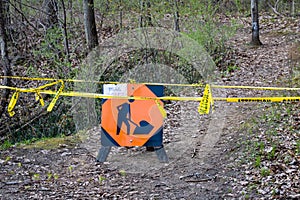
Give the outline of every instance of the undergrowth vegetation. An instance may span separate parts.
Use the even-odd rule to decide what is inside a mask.
[[[245,169],[244,182],[248,187],[245,188],[245,196],[252,194],[267,196],[271,198],[275,198],[281,194],[289,194],[291,195],[297,193],[299,177],[290,175],[298,170],[298,164],[300,156],[300,139],[299,130],[300,116],[298,111],[300,107],[299,103],[275,103],[270,105],[260,106],[262,111],[259,117],[253,118],[243,125],[243,132],[249,134],[243,138],[240,144],[243,150],[243,155],[240,162],[241,166]],[[289,184],[284,188],[283,184]]]
[[[69,44],[69,49],[66,49],[64,41],[65,35],[60,27],[55,27],[47,29],[38,29],[43,31],[38,33],[32,26],[25,26],[16,22],[21,31],[27,29],[27,34],[21,35],[19,41],[25,41],[29,51],[19,53],[17,49],[21,50],[25,48],[21,43],[16,43],[14,50],[19,56],[13,66],[13,75],[32,77],[74,78],[80,68],[80,62],[85,56],[87,52],[84,44],[81,7],[77,3],[69,6],[70,12],[67,12],[67,25]],[[72,105],[72,101],[68,98],[60,98],[54,110],[48,114],[34,99],[34,95],[26,95],[22,94],[15,109],[16,114],[13,118],[5,117],[1,119],[1,134],[4,147],[14,143],[35,138],[53,137],[59,135],[68,135],[76,132],[74,121],[72,117],[72,109],[77,105]],[[203,46],[206,50],[214,59],[216,63],[221,65],[227,57],[229,49],[226,46],[226,42],[233,36],[237,29],[237,23],[232,20],[232,24],[225,25],[220,22],[221,18],[220,5],[207,2],[190,1],[189,3],[180,3],[178,12],[179,11],[181,18],[180,25],[182,33],[193,39]],[[95,4],[96,16],[101,18],[98,24],[101,41],[123,30],[138,28],[140,15],[151,14],[152,26],[165,27],[163,28],[173,29],[173,19],[174,5],[167,1],[153,1],[150,10],[141,12],[138,1],[122,2],[122,6],[119,2],[112,1],[109,3],[102,1]],[[182,74],[184,74],[186,79],[191,83],[199,82],[202,78],[185,59],[169,53],[152,50],[132,51],[127,55],[122,55],[119,59],[114,61],[103,76],[103,80],[112,81],[119,80],[122,74],[137,64],[158,63],[172,66],[176,70]],[[43,81],[37,82],[18,80],[13,80],[13,85],[21,87],[36,87],[47,83]],[[24,7],[25,16],[34,18],[43,17],[35,9],[28,7]],[[43,98],[47,104],[51,99],[52,95],[45,95]],[[68,82],[65,90],[73,90],[73,84]],[[101,103],[97,102],[97,110],[100,110]],[[211,17],[218,14],[219,18]],[[4,124],[10,124],[8,127]]]
[[[220,70],[220,74],[233,72],[239,68],[231,51],[227,44],[241,26],[237,16],[249,16],[250,10],[250,5],[248,1],[241,0],[219,1],[202,0],[179,1],[177,6],[171,1],[161,1],[155,0],[145,9],[141,8],[140,1],[132,1],[124,0],[120,1],[95,1],[95,12],[100,42],[120,32],[146,26],[140,22],[141,17],[147,17],[149,26],[174,29],[174,17],[177,11],[180,19],[179,24],[181,33],[193,39],[205,48],[205,50],[209,53]],[[88,53],[85,42],[83,22],[82,1],[70,2],[66,5],[66,25],[62,21],[64,14],[61,3],[58,3],[58,25],[53,27],[46,27],[45,18],[45,13],[37,8],[43,6],[39,1],[23,1],[22,9],[15,13],[11,19],[12,25],[7,31],[9,36],[9,52],[12,62],[12,75],[32,77],[74,78],[80,69],[80,63]],[[53,112],[48,113],[34,99],[34,95],[26,95],[22,94],[15,108],[16,115],[12,118],[7,115],[0,119],[0,141],[9,144],[32,138],[39,138],[73,134],[77,131],[72,116],[72,110],[76,107],[69,98],[60,98]],[[187,80],[191,83],[200,82],[202,78],[185,59],[169,53],[150,50],[143,50],[135,52],[134,51],[122,56],[113,62],[102,78],[108,81],[118,80],[124,72],[138,64],[146,64],[152,62],[166,64],[171,66],[180,73],[185,75]],[[35,82],[20,80],[12,80],[12,85],[27,88],[34,88],[47,83],[44,81]],[[68,82],[65,87],[68,92],[74,89],[74,84]],[[53,95],[44,95],[46,107]],[[277,9],[288,10],[285,4],[281,2]],[[98,119],[100,114],[100,102],[97,102]],[[259,4],[264,8],[264,1]],[[55,86],[48,89],[57,89]],[[298,6],[294,13],[298,12]],[[65,44],[68,39],[68,46]]]

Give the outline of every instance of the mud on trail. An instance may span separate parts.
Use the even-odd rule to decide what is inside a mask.
[[[243,197],[243,192],[233,185],[238,182],[237,177],[243,173],[243,169],[234,170],[240,153],[237,147],[238,138],[247,133],[240,128],[249,118],[254,117],[260,112],[260,107],[254,103],[234,104],[215,102],[215,112],[207,116],[199,116],[197,112],[198,102],[173,102],[165,106],[168,114],[164,127],[164,142],[170,163],[159,163],[154,152],[148,152],[142,148],[114,148],[109,155],[107,162],[102,164],[95,162],[95,156],[100,146],[99,126],[88,132],[88,137],[76,144],[65,143],[54,149],[43,149],[15,147],[0,152],[0,199],[6,199],[158,199],[233,199]],[[257,48],[253,48],[246,44],[250,38],[249,33],[241,30],[229,45],[233,50],[237,65],[239,69],[224,75],[218,83],[229,85],[282,86],[286,84],[279,85],[281,81],[290,79],[291,66],[288,56],[290,45],[300,39],[295,30],[291,30],[289,34],[274,34],[272,28],[265,27],[261,39],[266,45]],[[240,90],[213,90],[213,96],[225,97],[239,95]],[[262,91],[246,91],[245,96],[260,95]]]

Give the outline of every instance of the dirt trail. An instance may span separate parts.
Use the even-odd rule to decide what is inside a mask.
[[[49,150],[14,148],[1,152],[0,161],[0,199],[7,199],[107,199],[224,199],[237,198],[241,196],[240,191],[232,191],[232,183],[237,175],[231,168],[236,157],[231,153],[235,148],[239,127],[249,116],[253,116],[259,108],[250,103],[244,104],[232,104],[216,102],[216,109],[213,115],[207,116],[198,116],[197,111],[198,103],[189,102],[178,105],[181,109],[177,110],[179,114],[172,117],[168,123],[180,122],[180,125],[172,127],[173,141],[165,145],[170,160],[168,164],[159,163],[154,153],[137,149],[116,149],[112,151],[107,162],[103,164],[95,163],[95,155],[97,151],[99,136],[96,130],[90,131],[90,139],[75,147],[64,145],[57,149]],[[239,69],[225,75],[219,83],[229,85],[284,86],[279,83],[289,78],[291,69],[288,57],[288,51],[295,38],[299,40],[299,36],[292,35],[273,35],[271,29],[266,29],[262,34],[261,40],[266,45],[256,48],[252,48],[246,44],[251,36],[246,32],[239,32],[230,45],[234,50]],[[213,95],[233,96],[238,94],[240,90],[216,90]],[[245,95],[251,96],[254,92],[246,91]],[[167,109],[171,116],[172,110]],[[262,92],[255,92],[256,96]]]

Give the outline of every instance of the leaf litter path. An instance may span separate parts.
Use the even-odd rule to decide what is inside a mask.
[[[159,163],[153,152],[146,152],[142,149],[126,149],[122,148],[114,149],[108,158],[108,162],[103,164],[95,163],[95,154],[99,145],[98,129],[90,130],[88,139],[74,147],[64,143],[60,148],[49,150],[14,148],[1,152],[0,161],[0,199],[7,199],[105,199],[222,199],[238,198],[244,196],[237,186],[233,192],[234,183],[238,182],[236,173],[244,173],[232,170],[236,157],[232,155],[235,150],[239,126],[250,116],[255,116],[260,108],[254,104],[236,104],[216,103],[216,111],[211,116],[198,116],[197,111],[198,103],[186,102],[167,105],[167,110],[169,115],[165,125],[165,145],[171,163],[165,164]],[[230,44],[234,50],[234,59],[239,69],[225,75],[218,83],[229,85],[285,86],[280,84],[281,80],[286,80],[290,78],[290,64],[288,58],[289,46],[300,37],[294,34],[288,35],[272,35],[272,30],[266,27],[266,32],[262,31],[261,41],[266,45],[254,49],[246,44],[251,36],[247,33],[241,31]],[[239,90],[215,90],[213,96],[232,96],[241,94]],[[242,94],[246,96],[263,94],[260,92],[247,91]]]

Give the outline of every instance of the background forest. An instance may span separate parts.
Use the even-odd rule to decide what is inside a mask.
[[[46,0],[42,1],[22,0],[1,0],[1,48],[2,62],[1,75],[8,75],[28,77],[74,78],[80,67],[81,62],[93,48],[108,38],[120,32],[140,27],[152,26],[165,28],[180,31],[199,42],[213,58],[220,71],[233,71],[239,67],[232,55],[232,50],[226,45],[244,24],[249,24],[249,33],[251,29],[251,15],[250,2],[243,0],[192,0],[188,1],[174,0],[165,1],[149,0],[120,0],[116,1],[68,0]],[[6,109],[12,94],[9,90],[1,90],[0,130],[1,142],[9,145],[16,142],[60,135],[68,135],[76,132],[72,116],[72,101],[67,98],[60,98],[53,112],[48,113],[45,107],[41,108],[32,95],[22,94],[15,109],[16,114],[13,118],[8,116]],[[272,18],[280,17],[286,20],[299,17],[300,7],[299,2],[294,0],[266,0],[258,2],[260,15],[270,16],[268,23],[272,23]],[[113,71],[108,72],[104,80],[118,80],[118,76],[129,66],[134,65],[142,58],[147,62],[147,57],[151,57],[150,52],[132,52],[133,56],[127,56],[112,64]],[[34,87],[45,82],[35,82],[23,80],[1,78],[1,85],[24,87]],[[180,62],[175,56],[173,63],[182,67],[189,63]],[[191,82],[198,82],[195,77],[187,77]],[[68,84],[66,90],[72,90],[72,84]],[[51,98],[46,96],[44,100]]]
[[[120,34],[143,27],[159,27],[174,31],[202,46],[216,64],[217,84],[229,86],[240,85],[271,87],[300,87],[300,0],[110,0],[0,0],[0,47],[1,51],[0,80],[0,199],[300,199],[300,126],[299,102],[247,102],[239,103],[215,102],[216,111],[208,115],[199,115],[197,108],[200,102],[189,102],[166,101],[164,106],[167,116],[164,121],[164,134],[163,143],[169,157],[170,163],[159,163],[154,153],[142,148],[113,147],[106,163],[95,162],[95,154],[99,149],[101,99],[82,109],[97,120],[81,117],[75,118],[79,103],[87,98],[59,97],[51,113],[46,110],[55,95],[42,94],[45,104],[44,108],[33,93],[21,93],[13,110],[8,110],[9,104],[16,96],[17,91],[5,87],[34,88],[47,84],[55,79],[77,79],[90,55],[107,46]],[[203,82],[202,78],[187,60],[173,53],[151,49],[141,49],[115,55],[98,81],[117,81],[135,66],[151,63],[168,65],[190,83]],[[299,96],[299,91],[274,91],[213,88],[214,95],[224,97]],[[64,92],[78,89],[75,82],[65,81]],[[7,78],[7,76],[53,78],[49,81],[17,78]],[[53,84],[46,89],[58,91],[62,85]],[[86,92],[95,89],[101,94],[101,87],[89,88],[87,83]],[[202,89],[191,94],[201,96]],[[166,95],[173,95],[172,91],[166,89]],[[254,36],[259,28],[260,39]],[[258,13],[254,14],[258,4]]]

